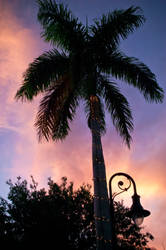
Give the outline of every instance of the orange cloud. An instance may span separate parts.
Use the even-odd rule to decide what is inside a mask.
[[[78,186],[84,182],[92,184],[91,136],[86,124],[82,107],[78,110],[76,121],[71,125],[72,131],[64,142],[38,144],[37,139],[36,132],[33,126],[37,109],[39,98],[36,99],[32,104],[17,102],[13,99],[17,89],[21,83],[23,73],[31,61],[36,57],[41,54],[44,47],[38,31],[24,27],[18,18],[16,18],[10,9],[6,7],[2,10],[0,22],[1,33],[0,34],[0,55],[1,53],[0,65],[0,131],[5,128],[16,133],[16,137],[14,143],[14,152],[11,156],[11,166],[1,166],[1,170],[7,178],[12,178],[20,175],[28,179],[30,175],[34,176],[41,186],[46,185],[47,179],[50,175],[56,182],[63,176],[67,176],[70,181],[74,181],[75,185]],[[166,197],[165,192],[166,188],[165,175],[165,165],[166,161],[165,150],[166,146],[165,131],[166,121],[163,114],[159,120],[154,122],[150,127],[137,125],[134,136],[134,141],[130,150],[124,145],[114,129],[108,129],[106,136],[102,138],[108,180],[114,172],[126,172],[132,176],[136,181],[138,192],[141,196],[143,206],[152,212],[152,216],[146,219],[145,224],[150,232],[154,233],[156,240],[154,243],[158,250],[162,249],[161,245],[164,241],[166,232],[165,229],[165,203]],[[131,190],[128,196],[120,196],[119,199],[124,198],[130,203],[130,197],[132,193]],[[10,140],[10,138],[4,138],[1,131],[2,140]],[[10,151],[10,148],[6,150]]]

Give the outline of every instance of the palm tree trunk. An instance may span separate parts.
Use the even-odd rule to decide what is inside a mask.
[[[113,250],[111,242],[112,236],[110,221],[110,212],[107,186],[106,177],[105,165],[104,160],[101,140],[100,129],[100,122],[97,115],[98,111],[98,98],[95,96],[91,96],[90,100],[91,108],[91,121],[92,143],[92,149],[93,169],[94,191],[94,215],[96,228],[97,250]]]

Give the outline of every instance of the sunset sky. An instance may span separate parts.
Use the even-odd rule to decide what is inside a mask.
[[[35,116],[37,112],[40,96],[31,103],[22,103],[14,99],[15,94],[22,82],[22,75],[29,63],[45,51],[49,50],[50,46],[42,40],[40,36],[41,28],[37,20],[37,6],[34,0],[0,0],[0,196],[6,197],[8,190],[6,182],[9,178],[15,181],[17,176],[30,180],[30,175],[34,176],[40,187],[46,186],[47,178],[50,177],[59,182],[62,176],[67,176],[69,181],[74,181],[76,188],[84,182],[92,184],[91,135],[86,123],[83,105],[79,107],[75,121],[71,125],[71,132],[65,141],[56,143],[45,143],[39,144],[34,126]],[[102,139],[108,180],[112,174],[121,171],[130,174],[136,182],[143,207],[151,211],[151,216],[144,220],[145,230],[154,234],[155,240],[149,244],[159,250],[166,248],[166,242],[165,238],[166,232],[166,138],[166,100],[161,104],[146,103],[143,97],[138,90],[119,82],[120,87],[131,105],[134,119],[134,131],[132,135],[133,140],[130,151],[125,145],[113,126],[108,114],[107,119],[107,133]],[[75,15],[85,24],[87,17],[89,25],[95,17],[100,17],[102,13],[106,13],[117,8],[127,8],[132,5],[141,7],[147,22],[121,43],[121,49],[129,56],[137,57],[147,65],[156,76],[161,87],[166,90],[166,12],[166,0],[67,0],[63,2],[68,4]],[[129,195],[118,197],[127,201],[129,206],[131,191]]]

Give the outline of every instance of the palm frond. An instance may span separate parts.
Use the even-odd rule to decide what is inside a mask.
[[[130,134],[133,129],[132,117],[131,110],[129,104],[127,100],[120,92],[115,83],[107,81],[108,80],[103,78],[101,81],[101,85],[103,88],[103,97],[105,101],[107,110],[108,110],[111,115],[113,122],[114,125],[117,130],[120,134],[120,135],[124,140],[128,146],[130,148],[131,136]]]
[[[111,54],[107,56],[105,53],[105,58],[102,59],[104,60],[100,60],[100,66],[99,66],[102,71],[106,73],[109,73],[114,77],[127,82],[128,83],[139,89],[143,94],[146,100],[150,102],[162,102],[164,97],[163,90],[158,84],[155,76],[148,67],[137,59],[133,57],[128,57],[119,51],[115,51],[114,53],[109,53]]]
[[[104,48],[110,46],[114,48],[119,45],[120,39],[120,38],[125,39],[126,39],[128,35],[141,25],[142,25],[145,20],[144,16],[141,13],[141,9],[138,7],[133,7],[133,6],[125,10],[116,10],[112,12],[110,12],[106,15],[104,15],[99,19],[95,19],[95,24],[90,27],[90,30],[93,36],[92,40],[97,43]]]
[[[105,114],[104,110],[104,106],[100,98],[98,96],[98,112],[96,114],[98,122],[99,122],[100,130],[101,135],[104,135],[106,131]],[[91,109],[90,98],[86,98],[85,103],[85,109],[86,117],[88,122],[88,126],[91,130]]]
[[[69,122],[73,120],[78,102],[78,95],[74,94],[69,87],[69,85],[66,78],[66,80],[59,85],[52,86],[51,88],[47,90],[46,94],[41,101],[38,112],[35,125],[37,129],[38,133],[39,141],[40,141],[44,138],[47,140],[61,140],[65,138],[68,134],[70,127]]]
[[[43,31],[42,35],[45,39],[47,41],[52,43],[57,46],[59,46],[64,49],[68,51],[70,51],[77,48],[78,49],[84,42],[84,36],[86,32],[86,30],[84,26],[81,22],[78,21],[78,18],[74,17],[71,11],[63,4],[62,3],[58,4],[53,0],[38,0],[39,5],[38,18],[43,27]]]
[[[28,100],[32,100],[34,96],[35,96],[39,93],[45,91],[52,82],[56,82],[57,81],[65,75],[69,69],[69,58],[63,53],[58,52],[56,49],[51,50],[53,51],[46,52],[37,58],[31,63],[26,71],[23,76],[24,80],[22,85],[16,94],[16,99]]]

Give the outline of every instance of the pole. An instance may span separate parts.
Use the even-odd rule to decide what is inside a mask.
[[[116,250],[117,248],[117,242],[115,230],[115,220],[114,207],[112,194],[112,190],[111,183],[109,183],[109,187],[110,201],[110,215],[112,222],[113,223],[110,223],[112,235],[112,240],[111,238],[112,242],[113,250]]]
[[[110,223],[112,235],[111,241],[112,239],[113,250],[118,250],[117,239],[115,229],[115,219],[114,204],[114,200],[115,196],[121,193],[127,191],[130,187],[132,182],[134,190],[134,196],[135,194],[137,195],[136,185],[135,182],[132,177],[125,173],[120,172],[115,174],[110,178],[109,183],[109,187],[110,203],[110,214],[112,221],[111,225]],[[130,184],[129,185],[127,188],[123,188],[119,186],[122,186],[123,184],[123,182],[119,182],[118,185],[121,190],[123,190],[122,191],[115,195],[113,199],[112,190],[112,180],[117,176],[122,176],[126,177],[129,181]]]

